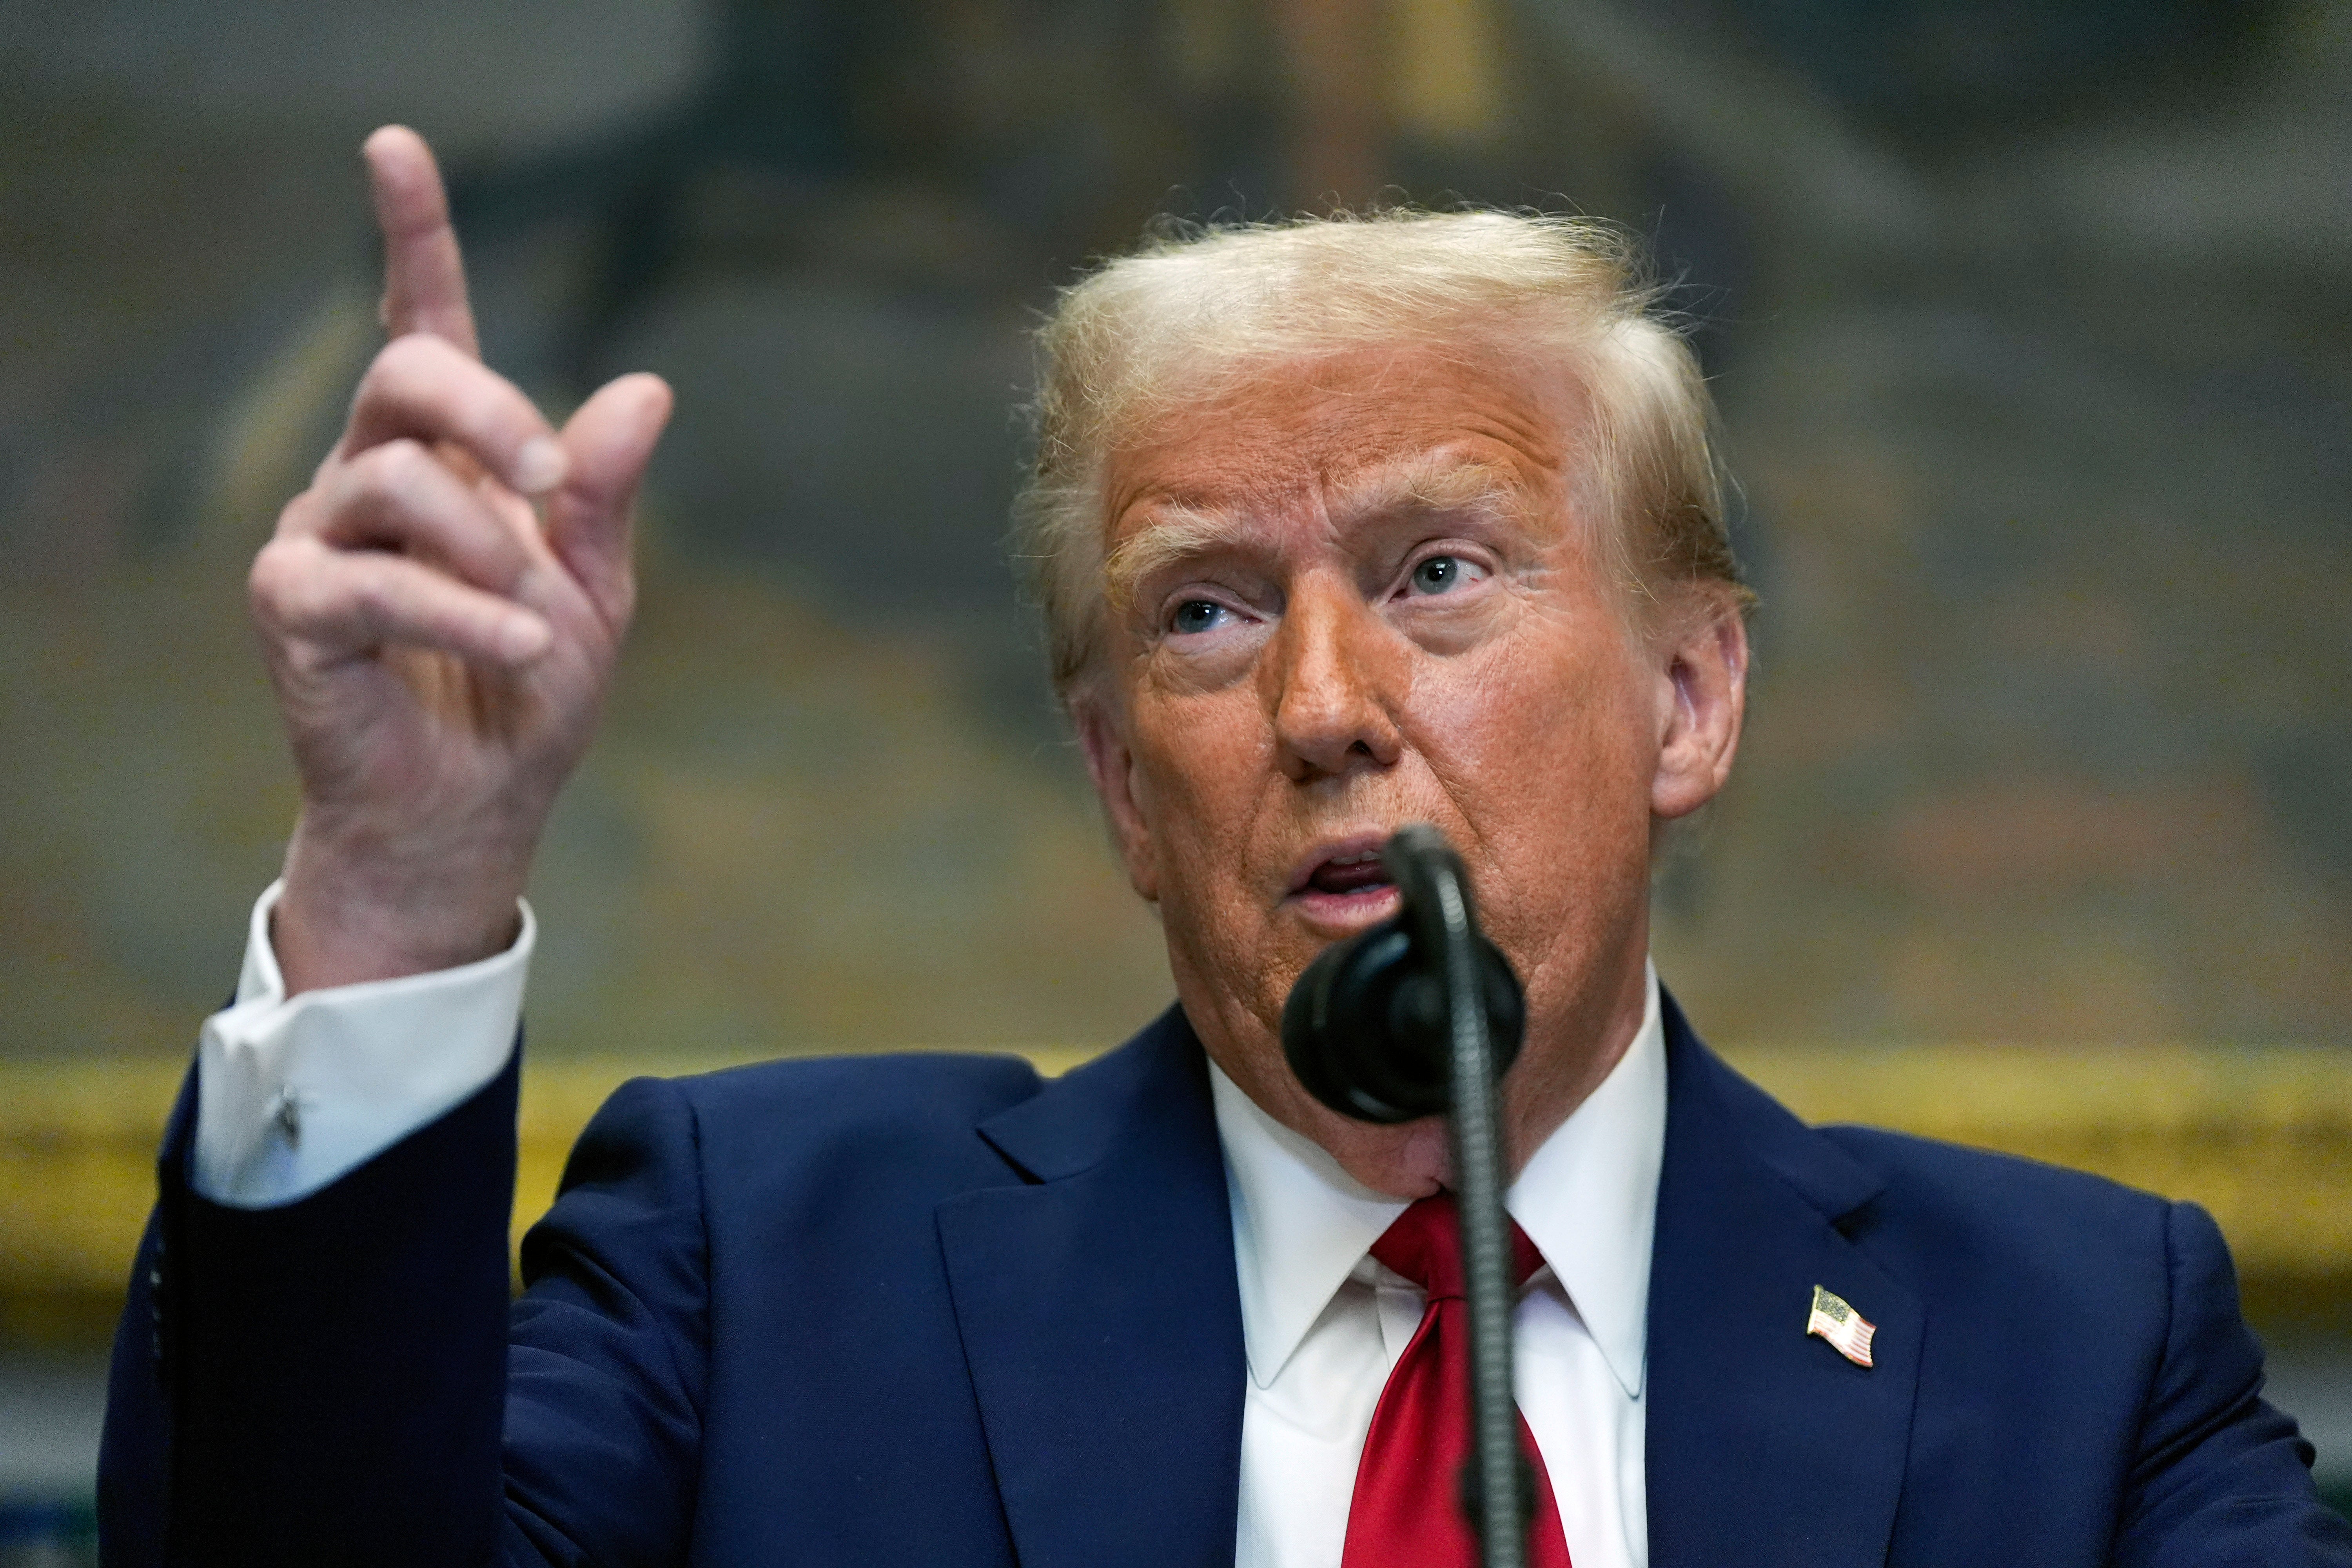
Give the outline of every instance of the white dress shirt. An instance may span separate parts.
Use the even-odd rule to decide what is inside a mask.
[[[1357,1184],[1324,1150],[1268,1115],[1212,1065],[1212,1086],[1228,1176],[1248,1374],[1244,1407],[1235,1568],[1339,1568],[1357,1467],[1381,1389],[1423,1314],[1423,1291],[1369,1256],[1369,1248],[1406,1205]],[[1605,1080],[1535,1152],[1507,1195],[1507,1206],[1546,1259],[1516,1309],[1517,1396],[1553,1488],[1575,1568],[1643,1568],[1647,1562],[1644,1386],[1648,1286],[1666,1108],[1666,1068],[1655,970],[1650,970],[1643,1022],[1627,1053]]]
[[[506,952],[449,970],[307,992],[289,1000],[269,938],[269,920],[283,886],[274,882],[255,905],[237,991],[232,1005],[206,1020],[199,1037],[196,1125],[189,1180],[197,1194],[226,1205],[261,1209],[293,1202],[322,1188],[473,1096],[502,1069],[513,1047],[537,926],[527,902],[520,905],[520,932]]]
[[[1422,1291],[1370,1258],[1368,1249],[1406,1205],[1360,1187],[1319,1147],[1276,1122],[1212,1065],[1213,1104],[1226,1165],[1247,1363],[1235,1568],[1339,1568],[1358,1459],[1381,1389],[1423,1315]],[[304,993],[289,1001],[268,936],[277,885],[256,902],[236,1000],[203,1026],[192,1185],[212,1201],[254,1209],[290,1203],[319,1190],[469,1098],[505,1067],[518,1026],[536,924],[526,904],[518,941],[504,953],[449,971]],[[1549,1477],[1576,1568],[1646,1568],[1644,1371],[1648,1282],[1666,1108],[1666,1070],[1655,970],[1651,970],[1641,1029],[1611,1076],[1536,1152],[1506,1197],[1508,1207],[1547,1261],[1522,1295],[1516,1315],[1517,1395]]]

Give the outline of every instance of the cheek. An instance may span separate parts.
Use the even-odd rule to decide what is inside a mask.
[[[1531,955],[1616,912],[1647,878],[1651,785],[1656,760],[1654,726],[1633,659],[1611,642],[1580,643],[1538,642],[1431,669],[1414,691],[1426,756],[1477,844],[1491,887],[1479,892],[1500,942],[1517,952]]]
[[[1204,693],[1142,698],[1136,706],[1137,804],[1161,865],[1163,882],[1196,883],[1205,873],[1239,863],[1233,852],[1245,836],[1254,783],[1265,772],[1268,747],[1262,721],[1246,686]]]
[[[1645,703],[1642,670],[1612,634],[1574,638],[1521,637],[1460,659],[1430,661],[1415,684],[1413,707],[1433,758],[1452,758],[1460,773],[1506,795],[1526,794],[1530,808],[1547,802],[1565,811],[1615,813],[1635,807],[1645,818],[1649,773],[1654,764],[1655,722]]]
[[[1137,726],[1138,801],[1154,856],[1158,908],[1181,992],[1188,978],[1210,977],[1210,993],[1231,999],[1229,987],[1244,976],[1269,976],[1269,913],[1248,871],[1263,858],[1253,836],[1262,823],[1265,789],[1278,781],[1264,720],[1245,686],[1146,706]],[[1278,1013],[1279,1001],[1252,995],[1245,1008],[1271,1018]]]

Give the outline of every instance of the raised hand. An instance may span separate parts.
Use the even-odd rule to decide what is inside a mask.
[[[511,940],[531,857],[556,792],[588,745],[635,598],[630,517],[640,479],[672,406],[669,388],[652,374],[625,375],[603,387],[557,432],[515,386],[480,363],[457,245],[432,153],[413,131],[387,126],[364,144],[387,260],[383,317],[390,341],[363,376],[344,433],[254,562],[249,598],[290,737],[303,798],[272,937],[290,992],[446,967],[494,953]]]

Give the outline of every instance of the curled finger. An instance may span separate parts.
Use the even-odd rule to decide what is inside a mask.
[[[322,478],[312,511],[319,538],[340,547],[391,551],[446,567],[463,580],[497,593],[509,593],[530,564],[530,555],[513,527],[478,491],[419,443],[405,438],[375,446]]]
[[[374,551],[339,551],[312,535],[276,539],[257,556],[249,582],[254,615],[267,636],[306,643],[314,656],[330,662],[365,655],[386,646],[403,645],[439,649],[469,662],[508,669],[528,665],[545,653],[553,637],[549,624],[534,612],[408,557]]]
[[[439,337],[419,331],[396,340],[380,352],[361,383],[340,453],[347,460],[376,446],[399,439],[455,446],[513,489],[527,495],[543,494],[562,482],[570,468],[570,454],[535,406],[514,384]]]

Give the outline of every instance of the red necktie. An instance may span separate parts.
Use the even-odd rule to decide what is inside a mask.
[[[1468,1309],[1465,1298],[1454,1202],[1450,1193],[1412,1203],[1370,1248],[1373,1258],[1426,1291],[1424,1315],[1381,1392],[1360,1461],[1349,1518],[1341,1568],[1471,1568],[1477,1561],[1475,1539],[1459,1507],[1459,1472],[1469,1453]],[[1517,1428],[1534,1473],[1537,1509],[1527,1552],[1529,1568],[1571,1568],[1560,1517],[1543,1462],[1522,1416]],[[1515,1280],[1522,1285],[1543,1263],[1536,1246],[1512,1223]]]

